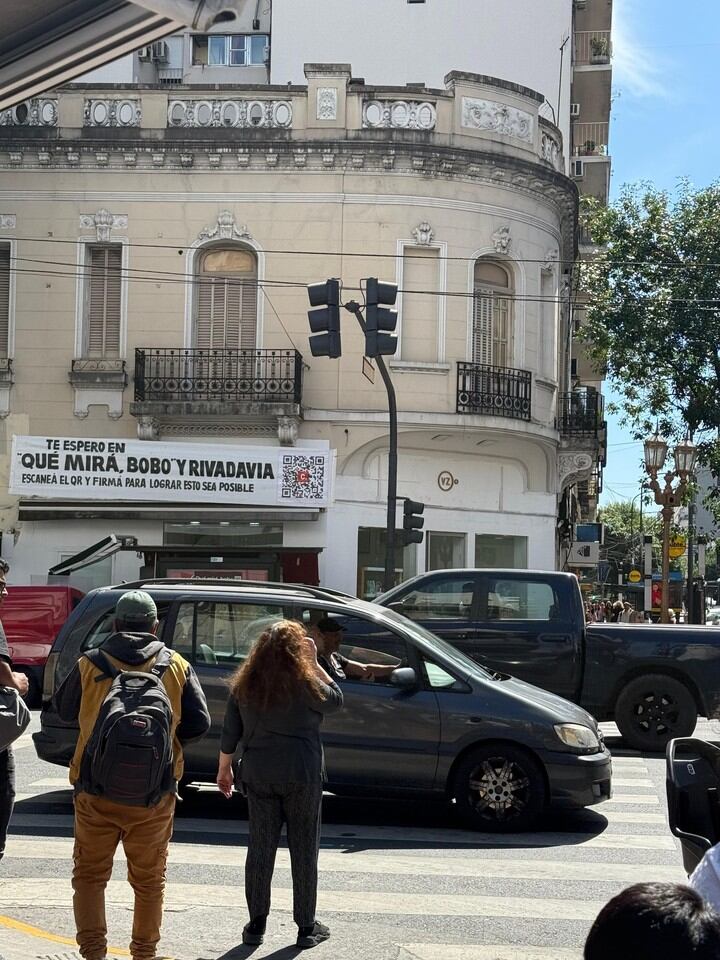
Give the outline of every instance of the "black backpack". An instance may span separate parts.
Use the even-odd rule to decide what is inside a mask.
[[[101,706],[90,738],[84,752],[81,767],[80,782],[83,790],[121,804],[132,806],[151,806],[175,789],[172,727],[173,711],[162,677],[172,661],[173,652],[164,646],[150,670],[146,672],[117,669],[101,650],[92,651],[85,656],[102,671],[96,682],[111,677],[111,686]]]

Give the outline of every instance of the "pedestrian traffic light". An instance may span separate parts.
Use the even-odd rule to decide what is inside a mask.
[[[339,299],[340,285],[338,279],[329,279],[324,282],[308,285],[308,293],[310,305],[316,308],[308,311],[310,329],[315,336],[309,336],[309,344],[311,353],[313,357],[325,356],[338,359],[341,355],[340,312]]]
[[[395,354],[397,347],[397,337],[384,331],[395,331],[398,318],[397,311],[382,305],[393,305],[396,301],[398,289],[396,284],[380,281],[376,278],[368,278],[366,290],[366,316],[365,321],[366,329],[365,336],[366,342],[365,355],[370,358]]]
[[[424,527],[424,519],[422,515],[424,512],[424,504],[406,498],[404,501],[403,514],[403,540],[405,545],[412,543],[421,543],[423,538],[422,528]]]

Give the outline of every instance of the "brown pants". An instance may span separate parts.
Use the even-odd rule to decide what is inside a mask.
[[[160,936],[168,847],[172,832],[175,796],[167,795],[155,807],[135,807],[119,804],[85,793],[75,795],[75,831],[74,864],[72,883],[74,892],[73,903],[80,955],[87,960],[102,960],[106,957],[107,933],[105,906],[105,889],[112,872],[113,858],[118,844],[122,842],[127,859],[128,879],[135,893],[134,917],[130,950],[134,960],[154,960]]]

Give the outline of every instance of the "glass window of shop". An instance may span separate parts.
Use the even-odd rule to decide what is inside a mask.
[[[371,600],[382,592],[385,563],[386,528],[368,528],[360,527],[358,531],[357,594],[362,599]],[[395,554],[395,572],[394,583],[398,584],[416,574],[416,552],[414,544],[406,547],[396,543]]]
[[[164,522],[163,544],[167,546],[182,546],[239,548],[250,547],[264,548],[283,545],[283,523],[266,523],[250,521],[188,521],[186,522]]]
[[[527,569],[528,563],[528,544],[527,537],[481,534],[475,536],[475,568]]]
[[[466,534],[429,531],[427,535],[426,554],[426,567],[427,571],[447,569],[466,567]]]

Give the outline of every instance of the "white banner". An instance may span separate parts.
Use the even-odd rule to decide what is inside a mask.
[[[328,449],[167,443],[159,442],[23,436],[13,436],[9,493],[20,496],[59,499],[196,502],[259,506],[324,507],[328,505],[332,483],[333,457]]]

